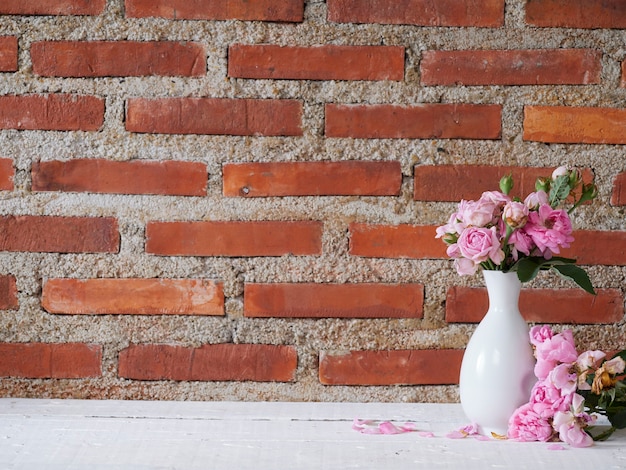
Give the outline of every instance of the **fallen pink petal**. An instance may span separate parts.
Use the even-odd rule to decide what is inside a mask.
[[[399,434],[417,431],[415,423],[408,422],[401,426],[396,425],[389,421],[385,421],[378,423],[377,421],[369,420],[363,420],[355,418],[352,425],[352,429],[364,434],[386,434],[388,435]]]
[[[548,450],[553,450],[557,451],[562,450],[566,450],[566,447],[562,446],[564,445],[556,444],[552,444],[548,446],[547,447]]]

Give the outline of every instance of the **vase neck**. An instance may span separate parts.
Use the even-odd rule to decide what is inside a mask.
[[[498,271],[484,270],[483,273],[487,289],[489,300],[489,310],[497,310],[508,309],[513,304],[517,310],[521,288],[521,283],[518,278],[517,273],[513,272],[505,273]]]

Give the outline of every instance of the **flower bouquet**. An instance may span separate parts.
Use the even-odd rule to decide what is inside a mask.
[[[563,277],[572,280],[588,292],[596,294],[585,270],[575,265],[575,260],[556,256],[562,248],[567,248],[574,239],[572,225],[569,215],[575,208],[597,196],[597,187],[592,183],[583,183],[581,174],[578,170],[559,167],[552,174],[551,178],[538,178],[535,190],[522,201],[508,196],[513,186],[512,176],[504,176],[500,182],[500,191],[487,191],[476,201],[462,200],[446,224],[437,228],[435,237],[440,238],[448,245],[447,254],[454,259],[455,268],[460,275],[472,275],[480,267],[486,270],[497,270],[505,272],[516,272],[521,282],[531,281],[542,270],[551,270]],[[572,205],[567,211],[564,206],[568,204]]]
[[[626,384],[623,377],[619,380],[625,369],[626,349],[607,361],[604,351],[586,351],[578,356],[570,329],[556,334],[547,326],[536,326],[530,329],[530,341],[533,346],[536,358],[535,373],[538,380],[531,393],[530,400],[515,411],[509,422],[508,437],[522,441],[549,441],[560,440],[574,447],[586,447],[592,445],[593,441],[606,439],[617,429],[626,428]],[[606,416],[610,424],[607,430],[595,434],[594,425],[598,415]]]

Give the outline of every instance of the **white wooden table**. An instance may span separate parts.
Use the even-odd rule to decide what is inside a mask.
[[[584,449],[549,450],[549,444],[491,440],[451,439],[446,434],[467,424],[459,405],[449,404],[272,403],[35,400],[0,398],[0,469],[72,470],[137,469],[316,469],[484,469],[488,468],[565,469],[626,469],[626,431],[617,432],[609,441]],[[366,435],[352,429],[353,418],[394,421],[400,425],[407,421],[414,422],[419,430],[434,433],[434,438],[415,432],[392,435]]]

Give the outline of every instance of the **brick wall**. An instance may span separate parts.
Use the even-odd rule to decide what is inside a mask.
[[[626,4],[620,0],[449,0],[396,2],[388,0],[279,0],[190,2],[186,0],[3,0],[0,5],[0,396],[158,399],[455,401],[462,349],[488,305],[481,277],[461,278],[455,273],[433,228],[446,222],[457,201],[496,187],[501,174],[513,173],[519,195],[532,191],[535,178],[562,164],[579,167],[599,184],[599,198],[575,214],[576,241],[568,253],[586,267],[599,294],[594,298],[562,280],[543,275],[525,287],[520,302],[526,320],[572,327],[581,348],[622,349],[625,345],[626,212]]]

